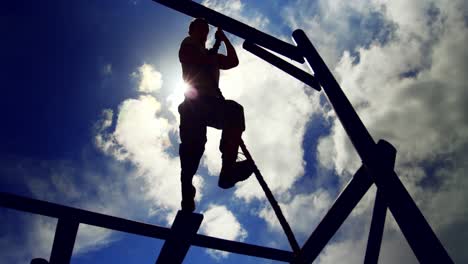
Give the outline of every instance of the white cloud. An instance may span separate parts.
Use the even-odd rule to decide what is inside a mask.
[[[266,27],[269,23],[269,19],[258,12],[254,10],[250,9],[245,10],[245,4],[240,0],[227,1],[217,0],[204,0],[201,4],[209,8],[217,11],[225,15],[235,19],[242,22],[247,23],[251,26],[257,28],[262,28]]]
[[[317,190],[316,192],[308,194],[300,194],[293,197],[292,200],[287,203],[279,203],[282,211],[291,227],[296,234],[310,234],[323,217],[330,207],[332,203],[332,200],[328,192],[324,190]],[[271,207],[269,206],[260,211],[259,216],[265,220],[270,228],[277,232],[284,233],[280,225],[277,217]]]
[[[134,72],[133,71],[132,76],[136,78],[139,78],[138,91],[144,93],[152,93],[158,91],[162,87],[163,81],[161,73],[156,70],[151,64],[143,63],[145,64],[141,65],[138,69],[138,72]]]
[[[210,204],[207,210],[203,213],[204,219],[200,228],[200,231],[205,234],[210,236],[217,237],[229,240],[233,240],[242,241],[247,237],[248,233],[242,226],[232,212],[228,210],[225,206],[213,204]],[[224,258],[228,257],[228,253],[226,252],[211,250],[207,250],[208,254],[217,259]]]
[[[97,125],[95,141],[99,149],[121,161],[128,161],[135,165],[137,170],[133,177],[140,185],[141,194],[151,206],[149,210],[150,215],[161,217],[169,223],[174,219],[175,213],[180,207],[181,196],[180,191],[180,164],[178,156],[174,156],[169,151],[173,144],[170,139],[170,133],[178,131],[178,125],[175,121],[171,121],[162,114],[161,104],[156,97],[149,95],[142,95],[138,98],[124,100],[119,107],[114,130],[112,130],[112,110],[105,110],[101,119]],[[147,76],[157,72],[152,65],[145,64],[138,68],[141,73],[140,78],[140,91],[145,92],[150,90],[141,87],[153,87],[152,78]],[[196,174],[193,180],[198,192],[196,198],[198,202],[202,196],[203,179]]]

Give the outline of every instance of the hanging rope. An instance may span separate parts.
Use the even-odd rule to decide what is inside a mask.
[[[265,193],[267,198],[271,205],[285,233],[293,251],[297,255],[300,251],[300,247],[292,231],[292,230],[284,216],[277,202],[259,170],[256,165],[246,146],[242,140],[241,141],[240,146],[242,151],[246,158],[251,161],[254,165],[254,173],[260,185]]]
[[[292,230],[284,216],[277,202],[268,186],[256,165],[252,157],[244,144],[242,139],[240,145],[242,151],[246,158],[251,161],[254,165],[254,173],[263,190],[275,213],[285,233],[293,251],[297,255],[299,254],[300,248],[298,243],[292,231]],[[217,54],[221,44],[220,40],[215,33],[215,42],[213,46],[209,51],[210,54]]]

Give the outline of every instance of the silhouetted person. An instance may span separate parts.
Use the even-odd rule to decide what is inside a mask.
[[[233,187],[237,182],[247,179],[253,173],[253,164],[249,161],[236,162],[242,132],[245,130],[245,125],[243,109],[241,105],[231,100],[225,100],[218,86],[220,73],[220,69],[227,70],[236,67],[239,63],[235,49],[222,31],[218,29],[215,35],[219,46],[219,41],[224,42],[228,55],[217,54],[217,47],[210,50],[204,48],[209,31],[209,26],[204,19],[198,18],[191,22],[189,29],[189,36],[182,41],[179,52],[179,58],[182,66],[183,78],[190,88],[186,91],[184,103],[180,104],[178,110],[180,114],[180,137],[181,141],[179,152],[181,163],[182,203],[182,209],[188,211],[194,211],[195,207],[194,199],[196,190],[192,184],[192,179],[196,172],[205,147],[207,126],[222,129],[222,136],[219,148],[222,153],[222,167],[219,178],[218,185],[225,189]]]

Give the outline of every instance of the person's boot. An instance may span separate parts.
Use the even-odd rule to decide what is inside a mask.
[[[232,164],[228,167],[228,165],[223,165],[218,182],[218,186],[224,189],[228,189],[233,187],[237,182],[243,181],[249,178],[252,173],[254,172],[255,166],[252,161],[248,160],[243,160],[245,161],[236,162]]]
[[[235,183],[233,180],[234,170],[234,166],[235,162],[233,161],[227,161],[223,160],[223,162],[218,182],[218,186],[221,188],[226,189],[233,187]]]
[[[249,178],[255,170],[255,166],[253,162],[250,160],[245,160],[237,162],[234,165],[234,170],[236,183],[240,181],[243,181]]]
[[[195,204],[194,197],[195,199],[196,190],[194,186],[192,185],[191,185],[184,188],[184,186],[182,186],[182,198],[181,207],[183,211],[189,212],[193,212],[195,209]]]

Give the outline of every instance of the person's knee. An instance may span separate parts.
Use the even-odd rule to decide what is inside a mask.
[[[230,100],[226,100],[226,115],[232,125],[233,126],[242,130],[243,132],[245,129],[245,123],[244,110],[242,106],[238,103],[234,101]]]
[[[232,100],[227,100],[225,101],[226,107],[230,112],[239,114],[243,114],[243,106],[236,102]]]
[[[202,155],[205,149],[205,142],[207,141],[195,141],[193,142],[185,142],[180,144],[179,147],[179,155],[182,157],[180,158],[193,157],[195,158]]]

